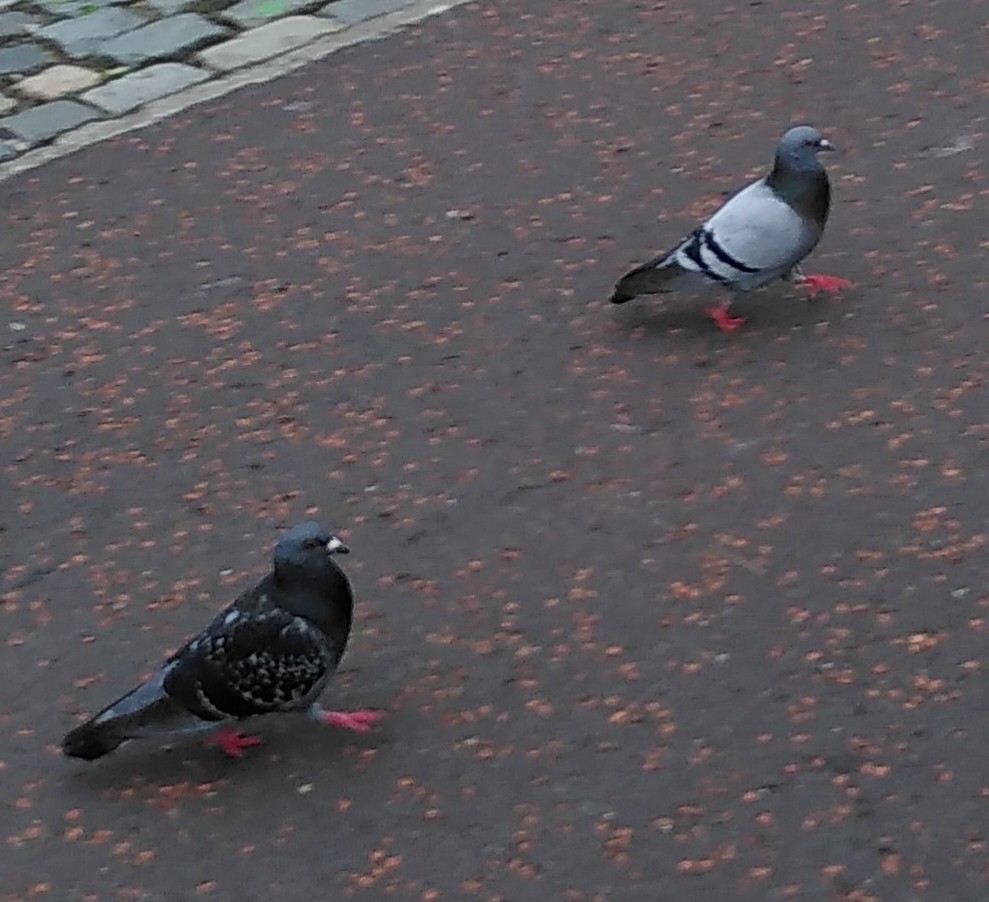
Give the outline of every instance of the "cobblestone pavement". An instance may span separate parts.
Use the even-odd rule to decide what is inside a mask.
[[[315,50],[298,58],[304,62],[393,25],[406,23],[457,4],[446,2],[421,3],[413,0],[139,0],[0,0],[0,164],[35,148],[62,140],[63,146],[75,146],[111,133],[112,129],[90,129],[81,139],[66,145],[67,137],[89,123],[115,120],[159,100],[184,94],[192,103],[201,96],[215,96],[216,90],[194,94],[187,89],[206,83],[235,86],[241,82],[227,76],[307,48]],[[267,67],[271,77],[285,69],[276,65]],[[172,102],[163,111],[170,112],[182,105]]]

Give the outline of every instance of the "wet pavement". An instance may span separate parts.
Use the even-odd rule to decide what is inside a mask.
[[[5,834],[0,898],[97,900],[532,899],[976,900],[988,896],[986,679],[987,323],[985,2],[848,5],[813,1],[782,15],[774,5],[509,2],[467,7],[87,150],[0,184],[6,238],[0,249],[0,497],[2,794]],[[58,754],[62,733],[134,682],[265,568],[280,527],[315,514],[347,540],[360,617],[330,701],[389,712],[379,733],[359,738],[287,718],[265,726],[266,745],[234,763],[198,743],[127,748],[92,767]],[[679,237],[731,190],[763,169],[781,131],[796,120],[813,121],[843,152],[828,157],[836,199],[829,230],[808,268],[853,280],[844,298],[810,304],[785,284],[745,299],[746,328],[728,337],[711,327],[696,297],[607,304],[614,278]]]

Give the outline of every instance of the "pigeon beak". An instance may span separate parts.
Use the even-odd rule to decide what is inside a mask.
[[[835,151],[836,148],[834,146],[829,140],[825,138],[821,138],[818,145],[818,149],[824,151]]]
[[[349,554],[349,547],[344,544],[341,540],[334,536],[333,535],[325,547],[328,554],[332,554],[336,553],[345,554]]]

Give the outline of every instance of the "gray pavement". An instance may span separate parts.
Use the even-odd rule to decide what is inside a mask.
[[[989,2],[763,3],[506,0],[462,8],[269,80],[340,43],[382,33],[416,6],[348,27],[281,58],[188,87],[111,121],[94,120],[6,165],[5,172],[200,100],[202,104],[0,183],[0,632],[1,902],[458,902],[977,902],[989,898],[987,707],[989,424],[985,28]],[[345,537],[358,606],[352,643],[326,703],[388,712],[374,735],[347,735],[288,718],[257,726],[267,742],[237,762],[195,741],[127,747],[92,767],[59,754],[63,733],[134,683],[266,568],[278,528],[312,514]],[[679,294],[613,307],[607,299],[616,275],[676,240],[738,184],[764,170],[781,130],[795,119],[815,122],[841,149],[827,160],[835,195],[832,221],[808,268],[853,280],[852,291],[811,305],[783,283],[743,299],[744,330],[727,337],[706,321],[703,299]]]

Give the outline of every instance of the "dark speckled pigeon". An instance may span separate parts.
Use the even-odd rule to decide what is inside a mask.
[[[827,173],[816,154],[834,148],[814,127],[804,125],[788,129],[778,145],[772,171],[733,196],[703,224],[667,252],[625,274],[616,285],[611,301],[619,305],[641,294],[659,293],[671,289],[671,283],[677,276],[742,292],[757,288],[776,278],[786,278],[809,290],[812,297],[819,291],[832,292],[851,286],[847,280],[831,276],[802,274],[799,264],[815,248],[824,231],[830,209],[830,186]],[[722,331],[735,331],[745,319],[729,315],[730,299],[707,311]]]
[[[62,747],[66,755],[91,760],[105,755],[129,739],[191,732],[227,722],[269,713],[306,711],[317,721],[365,733],[382,717],[375,711],[336,712],[323,709],[316,701],[336,669],[346,647],[352,623],[353,595],[348,578],[331,556],[350,550],[337,538],[315,522],[305,522],[286,532],[275,549],[273,571],[216,616],[209,626],[172,655],[153,677],[66,735]],[[242,735],[226,725],[209,739],[231,756],[240,757],[245,748],[259,743],[260,737]]]

